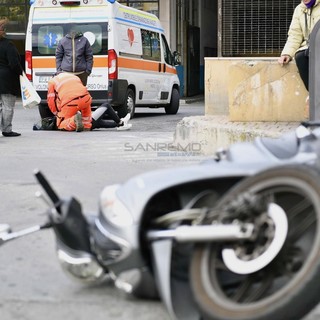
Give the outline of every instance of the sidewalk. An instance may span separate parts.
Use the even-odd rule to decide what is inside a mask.
[[[198,102],[204,101],[204,94],[199,94],[201,95],[198,95],[190,97],[181,97],[180,100],[180,105],[184,105],[193,103]]]
[[[299,126],[300,122],[232,122],[228,120],[228,116],[196,116],[183,118],[177,125],[174,135],[174,140],[173,144],[184,148],[193,144],[201,144],[201,153],[205,155],[213,154],[217,149],[227,147],[231,144],[238,142],[251,141],[258,136],[277,137],[285,133],[293,130]]]

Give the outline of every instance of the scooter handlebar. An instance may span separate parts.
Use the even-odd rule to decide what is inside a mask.
[[[59,196],[57,194],[53,189],[46,178],[45,177],[39,170],[35,170],[34,173],[35,176],[40,185],[41,185],[56,208],[58,207],[60,200]]]

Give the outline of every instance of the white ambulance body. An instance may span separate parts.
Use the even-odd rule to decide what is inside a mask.
[[[176,55],[172,55],[166,40],[163,29],[158,18],[154,15],[122,5],[113,0],[83,0],[79,1],[41,0],[35,0],[30,9],[26,40],[26,73],[41,97],[41,104],[46,104],[47,82],[56,73],[55,52],[58,42],[67,32],[70,24],[76,24],[78,29],[87,37],[92,47],[94,55],[94,61],[92,73],[88,78],[87,87],[93,99],[93,106],[97,106],[104,102],[109,101],[118,112],[119,116],[124,116],[128,111],[133,116],[136,107],[164,107],[167,114],[176,114],[179,108],[180,85],[175,66],[177,62]]]

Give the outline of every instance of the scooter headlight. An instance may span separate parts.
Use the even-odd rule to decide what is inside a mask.
[[[116,191],[119,187],[119,185],[113,185],[105,188],[102,192],[100,198],[100,207],[103,214],[106,219],[114,225],[118,227],[124,227],[132,225],[134,221],[132,216],[130,212],[124,204],[120,200],[116,195]]]

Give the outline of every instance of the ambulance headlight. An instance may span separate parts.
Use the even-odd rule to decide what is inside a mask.
[[[126,227],[131,225],[134,223],[133,218],[130,212],[127,208],[117,196],[116,191],[119,187],[119,185],[113,185],[105,188],[102,192],[100,198],[100,208],[104,218],[110,222],[114,225],[118,227]]]

